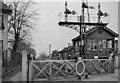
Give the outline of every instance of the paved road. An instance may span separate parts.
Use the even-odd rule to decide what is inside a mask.
[[[81,82],[82,81],[118,81],[118,77],[120,80],[120,76],[118,76],[118,73],[120,75],[120,69],[117,69],[116,68],[115,73],[105,73],[92,75],[91,76],[90,74],[88,79],[86,79],[82,76]],[[9,81],[21,81],[21,72],[20,72],[13,77],[8,80]],[[69,78],[67,79],[61,79],[56,81],[78,81],[78,79],[76,78]]]
[[[6,81],[21,81],[22,79],[22,75],[21,74],[23,73],[20,72],[18,73],[14,76],[9,79],[5,80]]]
[[[120,76],[118,76],[118,73],[120,75],[120,69],[117,69],[115,70],[115,73],[102,73],[103,74],[89,75],[89,78],[88,79],[86,79],[82,76],[82,79],[81,79],[82,81],[118,81],[118,78],[120,79]],[[64,81],[78,81],[78,79],[77,78],[70,78],[70,79],[60,79]],[[120,80],[119,81],[120,81]]]

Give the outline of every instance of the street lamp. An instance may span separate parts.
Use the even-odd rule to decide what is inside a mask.
[[[27,56],[27,66],[28,64],[27,73],[27,83],[29,83],[29,68],[30,60],[32,60],[32,57],[29,53]]]

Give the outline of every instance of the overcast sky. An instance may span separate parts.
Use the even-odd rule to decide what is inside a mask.
[[[64,27],[59,26],[58,24],[59,20],[58,21],[58,16],[60,12],[64,12],[64,7],[65,9],[64,2],[37,2],[37,3],[34,9],[38,9],[37,11],[40,13],[39,20],[36,21],[37,26],[36,26],[35,30],[32,31],[32,36],[33,42],[32,40],[35,49],[37,53],[42,52],[44,52],[43,51],[48,53],[49,51],[49,44],[51,44],[51,50],[55,50],[55,49],[59,50],[67,46],[69,42],[70,43],[71,43],[71,39],[79,35],[78,32],[72,29]],[[101,9],[103,12],[107,12],[109,15],[109,22],[108,27],[114,31],[118,33],[118,3],[116,2],[100,2],[101,4]],[[75,10],[79,15],[81,12],[81,2],[69,2],[68,0],[68,8],[71,10]],[[98,2],[90,2],[89,5],[91,5],[95,7],[97,9],[91,10],[90,9],[90,13],[95,15],[97,12],[97,10]]]

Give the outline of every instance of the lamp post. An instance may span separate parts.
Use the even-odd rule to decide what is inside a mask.
[[[31,55],[27,55],[27,66],[28,64],[27,73],[27,83],[29,83],[29,68],[30,60],[32,59]]]

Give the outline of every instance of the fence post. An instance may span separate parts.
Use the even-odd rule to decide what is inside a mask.
[[[66,78],[68,75],[68,61],[66,61],[65,72],[66,70]]]
[[[114,73],[115,71],[114,67],[115,63],[114,64],[115,60],[115,57],[113,53],[111,53],[109,58],[111,62],[110,65],[111,63],[112,68],[111,73]]]
[[[33,70],[32,59],[29,63],[29,81],[32,81]]]
[[[49,79],[52,80],[52,61],[50,60],[49,64],[50,64],[49,68],[50,68],[49,72],[50,74]]]
[[[27,81],[27,51],[23,50],[25,51],[22,51],[22,81]]]

